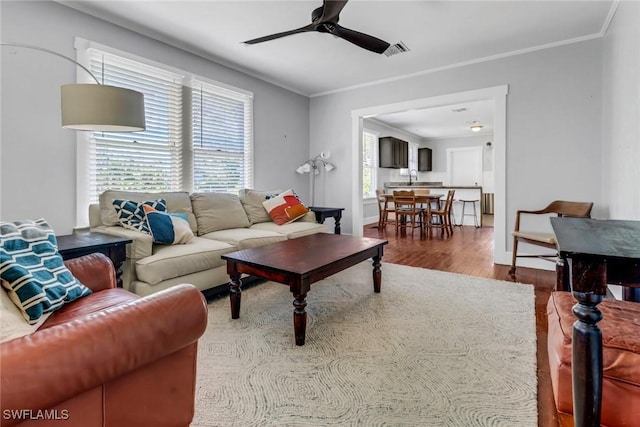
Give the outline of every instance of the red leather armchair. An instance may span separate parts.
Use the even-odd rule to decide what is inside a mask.
[[[34,334],[0,343],[0,407],[0,425],[5,426],[147,426],[188,426],[194,415],[197,340],[205,331],[207,323],[207,305],[202,295],[194,285],[180,285],[143,298],[115,286],[115,274],[110,260],[102,254],[93,254],[65,262],[72,273],[93,291],[91,295],[72,302],[50,316]]]

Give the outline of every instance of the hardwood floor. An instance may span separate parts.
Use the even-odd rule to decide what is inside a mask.
[[[384,250],[383,262],[400,264],[514,282],[513,278],[508,274],[509,266],[494,265],[492,261],[493,251],[493,227],[476,228],[467,226],[454,228],[454,234],[449,238],[441,238],[437,233],[433,239],[420,238],[417,231],[414,236],[400,237],[396,235],[394,226],[389,225],[386,231],[379,231],[374,223],[364,227],[364,237],[384,238],[389,241]],[[558,420],[553,398],[546,347],[547,337],[547,328],[546,305],[555,283],[555,272],[518,267],[515,282],[534,284],[537,340],[538,411],[540,427],[558,427],[565,423]]]

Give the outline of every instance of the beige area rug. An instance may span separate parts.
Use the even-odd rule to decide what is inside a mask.
[[[231,320],[228,297],[213,301],[209,307],[209,325],[199,344],[195,427],[216,426],[537,426],[536,340],[533,286],[384,263],[381,294],[373,294],[371,261],[367,261],[313,285],[307,297],[308,322],[305,346],[295,346],[292,321],[293,297],[286,286],[271,282],[263,283],[242,292],[241,319]]]

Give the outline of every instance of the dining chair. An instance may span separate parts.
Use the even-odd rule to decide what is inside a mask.
[[[538,258],[549,261],[556,262],[557,258],[557,251],[552,254],[518,255],[518,242],[522,242],[533,245],[540,246],[553,250],[557,250],[555,236],[552,232],[540,232],[521,230],[521,218],[523,214],[530,215],[554,215],[561,216],[590,218],[591,210],[593,206],[593,202],[579,202],[556,200],[543,209],[537,210],[518,210],[516,213],[516,219],[513,233],[513,247],[511,267],[509,271],[509,275],[515,275],[517,258],[532,257]]]
[[[453,234],[453,228],[451,218],[451,210],[455,193],[455,190],[449,190],[444,203],[442,207],[440,208],[430,210],[430,221],[426,223],[430,238],[433,234],[433,229],[439,229],[442,235],[446,235],[447,237]]]
[[[384,230],[389,223],[395,223],[395,210],[392,202],[391,205],[385,195],[385,189],[376,189],[376,196],[378,204],[379,212],[378,230]],[[391,220],[389,217],[390,213],[394,216]]]
[[[415,189],[413,190],[416,197],[419,196],[426,196],[430,194],[430,190],[428,189]],[[426,209],[429,204],[429,203],[420,202],[419,205],[421,208]]]
[[[419,228],[422,236],[423,228],[422,216],[423,209],[417,206],[414,190],[397,190],[393,192],[393,199],[396,218],[396,234],[404,228],[405,233],[410,226],[412,236],[413,236],[415,228]]]

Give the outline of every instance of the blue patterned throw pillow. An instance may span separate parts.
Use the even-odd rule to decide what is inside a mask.
[[[185,214],[177,213],[169,213],[156,210],[149,206],[145,205],[143,207],[146,217],[147,225],[151,232],[154,242],[164,244],[184,244],[189,242],[194,236]]]
[[[90,294],[91,290],[78,281],[65,266],[62,258],[57,251],[57,242],[53,231],[44,219],[33,221],[0,222],[0,269],[2,285],[15,305],[19,308],[27,321],[31,324],[35,324],[42,315],[58,310],[66,303]]]
[[[123,227],[147,234],[152,234],[148,226],[145,213],[143,209],[144,205],[149,206],[160,212],[167,212],[166,203],[165,199],[161,199],[150,201],[137,202],[128,200],[116,199],[112,202],[118,216],[119,220]]]

